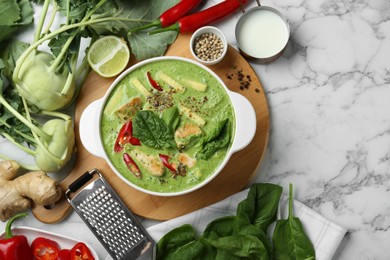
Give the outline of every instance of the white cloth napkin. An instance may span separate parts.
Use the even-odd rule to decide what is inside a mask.
[[[309,238],[312,242],[315,248],[316,256],[316,260],[331,260],[337,249],[347,230],[344,228],[328,220],[310,208],[298,201],[294,201],[293,208],[294,212],[294,216],[299,217]],[[147,228],[148,232],[155,241],[157,241],[169,231],[184,224],[191,224],[199,233],[203,232],[208,223],[217,218],[230,215],[235,215],[238,203],[247,197],[248,189],[243,191],[229,197],[225,200],[188,214]],[[282,196],[280,207],[281,216],[286,217],[288,213],[288,205],[286,196]]]

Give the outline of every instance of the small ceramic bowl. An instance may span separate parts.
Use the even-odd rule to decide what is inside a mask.
[[[197,61],[203,64],[208,65],[213,65],[218,63],[223,59],[226,54],[228,46],[227,41],[225,36],[221,30],[215,27],[211,26],[200,27],[197,31],[196,30],[193,34],[190,40],[190,49],[193,56]],[[196,43],[201,36],[206,33],[210,33],[215,35],[219,37],[222,42],[223,46],[222,53],[217,59],[210,60],[206,60],[202,59],[196,55],[195,51],[195,47]]]

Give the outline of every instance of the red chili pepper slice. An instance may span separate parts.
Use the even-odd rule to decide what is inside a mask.
[[[93,260],[95,259],[92,254],[88,247],[83,243],[82,242],[78,242],[70,251],[70,259],[73,260]]]
[[[124,152],[123,157],[124,161],[126,164],[128,168],[137,178],[141,178],[141,172],[139,168],[134,161],[130,156],[129,154],[125,153]]]
[[[159,91],[163,91],[162,87],[153,79],[149,71],[146,72],[148,80],[152,87]]]
[[[241,6],[247,2],[247,0],[225,0],[220,3],[201,11],[181,18],[175,23],[167,27],[149,32],[149,34],[155,34],[166,31],[176,31],[181,33],[192,32],[200,28],[218,20],[224,17],[233,12]]]
[[[138,146],[141,145],[141,141],[137,138],[136,137],[132,137],[129,139],[129,143],[134,146]]]
[[[167,167],[171,172],[176,173],[177,171],[177,170],[173,165],[169,163],[169,158],[171,158],[167,155],[159,154],[159,157],[165,167]]]
[[[135,146],[137,146],[141,145],[141,143],[139,139],[135,137],[132,136],[132,120],[130,120],[124,124],[121,128],[116,140],[114,147],[114,151],[116,152],[120,152],[123,148],[123,145],[127,143],[129,143]]]
[[[60,248],[59,244],[56,241],[42,237],[38,237],[32,242],[31,246],[34,258],[34,259],[39,260],[57,260],[59,256]]]
[[[71,260],[70,251],[69,249],[63,249],[61,250],[60,250],[58,258],[58,260]]]
[[[133,32],[146,29],[152,27],[165,27],[169,26],[173,24],[179,19],[188,13],[196,7],[203,1],[201,0],[182,0],[177,4],[170,8],[160,15],[158,19],[150,23],[140,27],[137,27],[129,32]]]

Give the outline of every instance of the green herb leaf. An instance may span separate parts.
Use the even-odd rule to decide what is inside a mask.
[[[216,128],[204,139],[202,147],[198,153],[196,155],[197,158],[201,159],[206,160],[212,156],[219,149],[227,146],[229,143],[231,135],[231,124],[229,120],[225,119],[218,123]]]
[[[225,217],[219,218],[215,220],[214,220],[208,224],[203,234],[204,237],[210,240],[214,240],[221,237],[229,236],[233,235],[233,224],[235,220],[236,216],[227,216]]]
[[[185,224],[168,232],[162,239],[160,239],[157,245],[157,259],[169,259],[169,256],[173,254],[177,249],[197,239],[195,231],[191,225]]]
[[[265,183],[253,184],[249,191],[246,199],[239,203],[237,210],[237,215],[236,220],[234,223],[234,233],[245,235],[252,235],[258,238],[263,244],[267,251],[270,258],[272,257],[272,248],[271,243],[266,235],[270,224],[275,221],[281,194],[282,194],[282,188],[277,185]]]
[[[172,131],[164,121],[164,120],[160,118],[152,111],[144,110],[138,112],[135,116],[133,120],[133,135],[141,140],[142,143],[148,146],[156,148],[165,148],[176,147],[176,144],[174,140],[174,136]]]
[[[180,247],[171,255],[162,259],[168,260],[189,259],[214,260],[213,253],[208,247],[199,240],[196,240],[192,241],[187,244]]]
[[[162,118],[168,126],[171,130],[172,128],[172,132],[174,132],[179,124],[180,120],[180,116],[179,111],[177,107],[173,106],[164,110],[162,114]]]
[[[242,228],[246,225],[251,224],[257,226],[266,233],[270,224],[275,221],[278,209],[280,199],[283,189],[279,186],[274,184],[266,183],[261,183],[252,185],[249,191],[247,198],[241,202],[239,204],[237,208],[237,217],[240,221],[236,221],[236,230],[240,230]]]
[[[314,248],[306,234],[299,218],[293,216],[293,201],[292,184],[290,184],[289,205],[289,215],[288,219],[282,220],[278,220],[276,224],[272,239],[274,247],[274,259],[278,260],[291,259],[315,259],[315,252]]]
[[[254,236],[250,235],[232,235],[234,236],[223,237],[216,240],[210,242],[213,246],[221,250],[225,251],[231,256],[249,259],[256,259],[267,260],[269,259],[267,251],[262,243],[259,239]],[[226,258],[229,259],[236,259],[234,258]]]

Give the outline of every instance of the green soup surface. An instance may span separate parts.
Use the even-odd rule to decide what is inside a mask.
[[[113,166],[128,180],[134,184],[144,189],[160,193],[167,193],[184,191],[204,181],[219,167],[226,156],[231,146],[235,127],[235,121],[233,108],[226,90],[212,74],[197,65],[183,60],[165,59],[147,63],[135,69],[125,76],[113,90],[104,105],[101,121],[101,133],[104,149]]]

